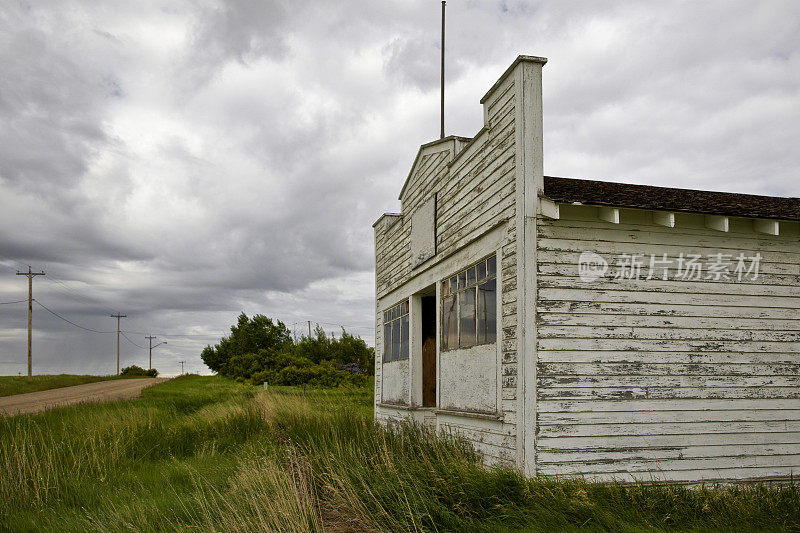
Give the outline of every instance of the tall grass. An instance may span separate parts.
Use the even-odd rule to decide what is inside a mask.
[[[436,436],[413,424],[384,428],[372,424],[370,390],[309,391],[305,398],[297,389],[279,388],[267,392],[216,378],[186,377],[147,390],[141,400],[72,407],[37,415],[0,419],[0,529],[19,530],[103,531],[116,530],[151,531],[197,530],[209,531],[680,531],[800,531],[800,494],[797,486],[771,488],[762,486],[688,488],[672,486],[594,484],[581,479],[527,479],[510,469],[485,469],[472,449],[454,436]]]

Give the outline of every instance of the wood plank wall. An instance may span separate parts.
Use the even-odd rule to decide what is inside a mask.
[[[678,481],[784,477],[800,473],[800,244],[797,223],[782,223],[780,237],[756,233],[748,219],[731,219],[730,233],[705,229],[702,215],[677,214],[675,228],[653,225],[651,212],[623,209],[619,225],[599,221],[594,207],[562,206],[560,220],[539,219],[537,267],[538,271],[537,466],[543,474],[579,474],[602,479],[662,479]],[[689,281],[674,278],[644,280],[606,279],[586,283],[578,277],[578,256],[587,249],[608,260],[620,253],[661,254],[761,254],[761,274],[756,281]]]
[[[487,127],[455,158],[449,149],[422,155],[402,199],[402,218],[390,227],[376,227],[376,291],[378,300],[407,282],[415,274],[410,265],[410,223],[413,212],[433,194],[437,192],[437,254],[430,262],[434,263],[460,249],[496,225],[505,223],[507,228],[502,244],[500,267],[503,284],[501,288],[502,313],[498,333],[504,339],[502,353],[502,398],[499,421],[476,421],[472,418],[448,416],[441,421],[440,429],[460,431],[485,454],[488,462],[512,464],[516,461],[516,412],[517,408],[516,355],[516,230],[514,219],[516,210],[515,187],[515,127],[514,85],[512,76],[487,104]],[[380,397],[380,363],[383,344],[381,308],[379,303],[376,312],[376,397]],[[377,419],[404,416],[408,413],[375,407]]]

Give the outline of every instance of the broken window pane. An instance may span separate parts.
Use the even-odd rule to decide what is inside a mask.
[[[490,256],[483,261],[459,272],[442,282],[442,349],[444,350],[496,342],[497,336],[497,305],[496,256]]]
[[[408,358],[409,350],[409,341],[408,337],[409,329],[409,303],[407,299],[406,301],[401,302],[384,312],[384,350],[383,361],[388,362]]]
[[[477,281],[481,281],[485,279],[487,274],[486,267],[486,262],[484,261],[477,265]]]
[[[477,335],[478,339],[478,343],[496,342],[496,279],[491,279],[478,286],[477,300],[477,314],[478,330]]]
[[[487,259],[487,274],[488,276],[492,276],[496,275],[496,256],[492,256]]]
[[[451,295],[443,299],[442,304],[442,349],[445,350],[454,348],[458,346],[457,339],[456,313],[455,304],[455,295]]]
[[[476,342],[475,301],[475,288],[463,291],[458,294],[459,308],[459,328],[460,332],[459,347],[473,346]]]
[[[400,342],[400,346],[399,359],[408,359],[409,355],[409,317],[407,313],[399,320],[400,326],[400,333],[401,337]]]
[[[396,360],[399,359],[400,351],[400,343],[401,333],[398,321],[392,321],[392,360]]]
[[[383,358],[384,362],[388,362],[392,360],[391,355],[391,322],[386,322],[384,326],[384,356]]]

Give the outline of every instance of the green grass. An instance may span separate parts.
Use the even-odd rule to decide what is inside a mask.
[[[674,486],[592,484],[583,480],[526,479],[510,469],[484,469],[471,447],[452,437],[432,435],[413,424],[386,429],[371,422],[372,390],[309,390],[305,398],[297,388],[274,387],[268,392],[215,377],[185,376],[145,390],[142,399],[72,407],[0,420],[0,530],[23,531],[178,531],[550,531],[800,531],[800,491],[797,486],[774,488],[760,486],[690,489]]]
[[[81,375],[57,374],[59,375],[40,375],[32,376],[32,380],[28,381],[27,376],[0,376],[0,397],[64,387],[114,379],[123,379],[126,377],[120,376],[103,376]]]

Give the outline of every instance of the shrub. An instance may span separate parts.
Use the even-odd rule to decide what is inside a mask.
[[[158,371],[156,369],[152,369],[146,370],[136,365],[132,365],[122,369],[120,374],[124,376],[134,376],[151,377],[155,377],[158,375]]]
[[[340,337],[326,335],[325,331],[318,326],[313,336],[304,337],[294,342],[282,321],[275,322],[259,314],[250,319],[244,314],[240,314],[237,325],[231,327],[231,336],[222,338],[218,345],[205,347],[201,356],[208,367],[222,375],[240,382],[249,382],[256,385],[267,383],[277,385],[298,385],[307,384],[324,387],[336,387],[342,385],[365,385],[374,368],[374,349],[367,346],[362,339],[349,334],[343,329]]]
[[[213,347],[208,346],[203,350],[201,355],[204,362],[211,370],[230,377],[235,377],[240,374],[227,370],[226,367],[233,357],[257,353],[261,350],[268,349],[278,350],[292,343],[291,334],[287,327],[280,321],[274,322],[269,318],[259,314],[250,319],[243,312],[238,316],[237,324],[231,327],[231,336],[223,337],[219,343]]]
[[[344,385],[357,386],[363,386],[367,384],[367,376],[360,374],[352,374],[334,367],[332,363],[325,361],[316,365],[307,361],[299,366],[294,364],[273,370],[268,370],[256,373],[251,377],[250,382],[255,385],[260,385],[266,382],[272,385],[298,385],[307,384],[319,387],[336,387]]]

